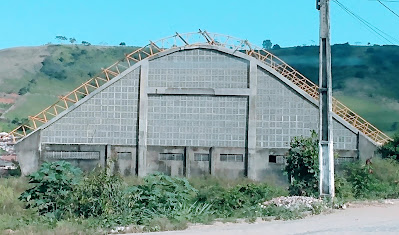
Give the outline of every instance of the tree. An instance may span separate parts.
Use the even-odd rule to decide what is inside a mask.
[[[70,43],[73,44],[77,41],[76,40],[75,38],[69,38]]]
[[[68,40],[67,37],[59,35],[55,37],[58,41],[59,39],[59,42]]]
[[[126,43],[124,42],[122,42],[118,45],[122,46],[126,46]]]
[[[396,133],[392,141],[390,141],[386,143],[382,146],[378,148],[377,152],[382,155],[380,156],[383,158],[390,158],[395,160],[399,162],[399,133]]]
[[[318,143],[318,136],[315,131],[311,131],[311,137],[295,137],[291,140],[290,147],[286,161],[287,163],[284,170],[288,177],[288,179],[291,183],[289,189],[291,195],[306,196],[318,196],[319,167],[318,158],[318,153],[319,148]]]
[[[263,48],[266,49],[271,49],[273,44],[272,44],[271,40],[267,39],[268,40],[264,40],[262,44]]]
[[[272,49],[275,50],[281,49],[281,47],[277,44],[275,44]]]
[[[82,44],[86,46],[90,46],[92,44],[86,41],[82,41]]]

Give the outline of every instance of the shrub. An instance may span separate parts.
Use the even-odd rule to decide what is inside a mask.
[[[120,192],[123,191],[124,187],[122,180],[118,175],[112,175],[108,174],[106,169],[96,169],[85,177],[83,179],[80,184],[78,184],[73,192],[71,200],[71,206],[73,209],[73,213],[80,217],[82,216],[86,218],[91,217],[95,217],[100,216],[104,214],[109,214],[115,210],[115,200],[120,200],[121,198]]]
[[[360,162],[356,162],[349,164],[345,166],[345,170],[347,181],[353,185],[353,193],[356,198],[370,199],[389,198],[395,198],[399,197],[399,164],[395,160],[389,159],[375,159],[368,164],[364,164]]]
[[[395,160],[399,162],[399,133],[395,134],[395,135],[393,140],[388,142],[382,146],[377,149],[378,153],[380,153],[382,158],[390,158]]]
[[[135,211],[139,212],[137,223],[142,224],[156,217],[166,217],[170,219],[177,219],[176,216],[181,209],[192,201],[198,191],[184,178],[180,178],[172,177],[161,174],[153,174],[144,178],[144,184],[133,187],[131,187],[127,190],[129,201],[133,202],[131,205]]]
[[[58,161],[50,163],[48,162],[43,163],[38,171],[30,175],[29,176],[29,183],[34,185],[33,187],[23,192],[19,198],[22,201],[26,204],[26,208],[37,208],[40,215],[44,214],[58,218],[62,215],[69,197],[74,186],[78,184],[81,174],[81,170],[64,161]]]
[[[67,78],[65,69],[64,68],[59,62],[55,61],[54,60],[54,59],[50,57],[46,57],[42,64],[43,65],[39,72],[41,72],[45,74],[51,78],[54,78],[59,80],[63,80]]]
[[[293,138],[290,144],[289,152],[287,158],[287,163],[285,168],[285,172],[288,176],[288,178],[291,182],[289,189],[291,195],[306,196],[318,196],[319,167],[318,158],[318,138],[316,133],[313,130],[310,137],[307,138],[302,136]]]

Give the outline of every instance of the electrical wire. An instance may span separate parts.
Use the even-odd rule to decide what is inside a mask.
[[[390,11],[395,15],[398,17],[399,17],[399,15],[387,6],[379,0],[377,0],[378,2]]]
[[[344,5],[338,0],[333,0],[335,3],[347,13],[359,21],[366,26],[369,31],[376,34],[387,41],[388,42],[392,44],[396,44],[391,41],[394,41],[399,44],[399,40],[391,36],[378,28],[370,23],[369,22],[358,15],[356,14]]]

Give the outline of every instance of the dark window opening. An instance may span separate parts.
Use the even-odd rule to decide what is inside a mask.
[[[160,153],[159,156],[159,160],[163,161],[172,160],[179,161],[183,161],[183,154],[181,153]]]
[[[269,155],[269,163],[281,164],[285,164],[285,156],[281,155]]]

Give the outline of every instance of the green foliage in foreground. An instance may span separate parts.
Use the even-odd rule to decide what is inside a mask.
[[[270,216],[270,211],[260,207],[260,203],[271,198],[289,194],[284,189],[270,186],[264,183],[255,183],[248,180],[232,181],[227,186],[219,180],[207,178],[203,179],[194,179],[194,186],[187,179],[167,176],[162,174],[155,174],[145,177],[141,180],[125,180],[119,176],[109,174],[107,169],[98,169],[84,176],[80,176],[80,170],[65,162],[43,163],[39,171],[29,176],[29,184],[34,186],[30,188],[25,184],[24,190],[19,190],[22,194],[18,202],[16,194],[8,195],[13,191],[12,187],[2,188],[0,195],[7,198],[12,202],[6,201],[14,206],[13,211],[17,208],[22,215],[17,218],[12,214],[0,213],[0,231],[7,229],[22,231],[39,231],[36,233],[44,233],[48,231],[59,231],[67,224],[85,233],[106,231],[114,227],[133,225],[136,231],[153,231],[177,229],[182,229],[186,227],[188,222],[208,223],[217,218],[232,220],[239,218],[253,218],[265,216]],[[130,184],[125,182],[135,182]]]
[[[343,194],[347,196],[351,194],[358,199],[376,199],[399,198],[399,163],[391,159],[373,159],[370,164],[367,164],[359,162],[350,163],[345,166],[343,177],[346,181],[337,191],[337,196],[342,196],[339,194]]]
[[[395,160],[399,162],[399,133],[396,133],[392,141],[389,142],[378,148],[378,152],[381,154],[382,158],[389,158]]]
[[[319,149],[318,142],[318,136],[315,131],[312,130],[311,137],[304,137],[302,136],[293,138],[290,144],[290,147],[287,158],[287,163],[285,168],[285,172],[288,176],[288,180],[292,182],[290,183],[289,190],[291,195],[306,196],[318,196],[319,169],[318,150]]]
[[[150,175],[142,179],[132,178],[122,178],[117,175],[108,174],[107,169],[98,169],[80,177],[79,170],[64,162],[44,163],[40,170],[29,177],[30,183],[24,178],[16,178],[0,179],[0,232],[10,228],[20,234],[105,234],[112,228],[119,226],[131,226],[130,232],[184,229],[189,222],[209,223],[217,218],[230,222],[242,217],[252,222],[255,218],[295,219],[303,217],[305,212],[318,215],[326,205],[315,205],[311,208],[300,207],[292,209],[274,206],[261,206],[261,203],[273,198],[290,194],[287,190],[264,183],[256,183],[246,179],[232,181],[218,179],[210,177],[187,180],[182,178],[171,177],[160,174]],[[345,165],[342,172],[336,178],[336,194],[339,200],[394,198],[399,198],[399,163],[391,159],[374,159],[370,165],[357,162]],[[68,192],[63,196],[55,197],[53,193],[60,189]],[[20,193],[22,201],[17,199]]]
[[[37,208],[40,215],[46,214],[49,216],[59,218],[67,206],[67,201],[73,188],[79,183],[80,176],[82,172],[79,168],[73,167],[71,164],[64,161],[59,161],[51,163],[45,162],[38,171],[29,176],[29,183],[34,185],[33,187],[27,190],[20,196],[20,200],[26,203],[26,208]]]

